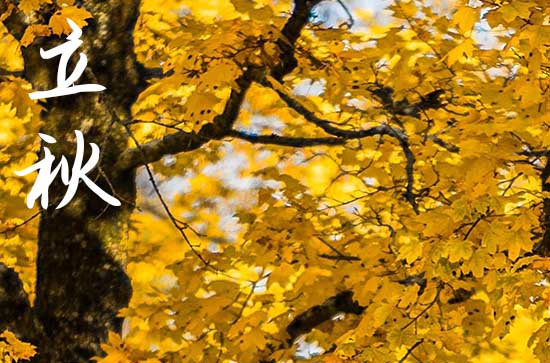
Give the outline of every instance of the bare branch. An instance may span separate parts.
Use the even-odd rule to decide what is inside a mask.
[[[116,165],[118,170],[126,170],[137,167],[142,165],[160,160],[165,155],[194,150],[198,148],[211,139],[202,136],[196,133],[180,132],[168,135],[161,139],[152,141],[141,145],[141,148],[132,148],[125,151],[120,157]]]
[[[17,229],[25,225],[33,220],[40,215],[41,212],[39,211],[35,213],[22,222],[18,224],[7,228],[0,232],[0,233],[5,234],[7,235],[8,233],[13,232]]]
[[[519,154],[524,156],[533,157],[550,157],[550,150],[525,150],[519,153]]]
[[[265,78],[259,82],[267,87],[272,88],[289,107],[293,109],[301,115],[308,121],[316,125],[329,134],[344,139],[358,139],[378,135],[380,136],[387,135],[396,139],[399,143],[407,160],[406,170],[407,176],[407,182],[406,191],[404,195],[415,211],[418,215],[418,206],[415,199],[414,190],[414,168],[415,158],[410,148],[407,135],[401,130],[392,127],[387,124],[382,124],[368,129],[358,130],[346,130],[333,126],[331,122],[320,118],[294,98],[284,91],[282,85],[272,83],[269,79]]]
[[[306,147],[322,145],[342,145],[347,141],[345,140],[333,137],[310,138],[300,137],[287,137],[274,134],[268,135],[252,135],[241,131],[233,130],[229,132],[229,136],[237,138],[251,142],[251,143],[266,144],[295,147]]]
[[[291,16],[281,31],[282,37],[276,42],[281,51],[281,58],[279,64],[272,69],[271,74],[274,78],[280,81],[284,76],[292,71],[297,65],[297,61],[294,55],[294,50],[295,44],[300,35],[303,28],[305,27],[309,20],[311,9],[316,5],[322,1],[320,0],[295,0],[293,12]]]
[[[348,29],[352,28],[354,24],[354,20],[353,16],[350,11],[346,5],[342,0],[337,0],[337,1],[344,11],[345,11],[348,18],[348,22],[346,23],[348,27]]]
[[[360,258],[356,256],[344,255],[336,255],[322,254],[318,254],[319,257],[331,260],[341,261],[339,260],[348,261],[361,261],[361,259]]]
[[[210,266],[209,262],[196,250],[185,233],[185,229],[187,229],[187,224],[181,221],[174,216],[170,210],[161,193],[157,185],[152,172],[147,162],[143,164],[145,168],[155,192],[162,206],[170,220],[174,226],[178,231],[184,240],[191,250],[199,259],[206,267]],[[124,125],[128,134],[137,146],[137,150],[142,150],[142,146],[141,146],[128,126]],[[145,154],[142,155],[145,157]]]
[[[409,348],[408,348],[406,353],[405,354],[399,361],[399,363],[403,363],[407,359],[409,355],[411,355],[414,350],[421,344],[422,344],[424,340],[422,339],[419,340]]]
[[[328,299],[320,305],[313,306],[304,312],[295,317],[287,327],[287,332],[290,338],[287,342],[291,343],[299,336],[307,333],[320,324],[330,319],[338,313],[350,313],[358,315],[363,313],[365,307],[360,306],[359,303],[353,300],[353,292],[348,290],[340,293]]]
[[[21,77],[23,76],[23,72],[21,71],[11,71],[3,69],[0,69],[0,76],[10,76]]]
[[[149,80],[155,78],[161,78],[163,77],[172,75],[173,71],[170,71],[166,74],[163,73],[163,69],[161,68],[150,68],[140,67],[139,71],[141,76],[144,80]]]
[[[450,152],[457,153],[460,151],[459,147],[453,144],[451,144],[443,140],[436,135],[428,135],[427,137],[436,144],[442,147]]]
[[[336,256],[326,255],[328,254],[322,254],[318,256],[326,258],[329,259],[344,260],[353,261],[357,261],[361,259],[355,256],[347,255],[341,252],[332,245],[318,235],[316,235],[316,238],[326,246],[334,252],[336,253]]]

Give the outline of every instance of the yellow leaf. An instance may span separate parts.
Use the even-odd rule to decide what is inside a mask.
[[[472,254],[473,250],[472,249],[471,242],[460,239],[450,239],[445,245],[445,251],[444,255],[448,258],[449,262],[456,262],[469,259]]]
[[[87,25],[86,19],[92,18],[92,14],[87,11],[86,9],[74,6],[70,6],[58,11],[50,18],[49,25],[53,33],[57,35],[65,34],[69,34],[73,31],[67,21],[67,18],[73,20],[81,29]]]
[[[2,23],[0,23],[0,37],[2,38],[2,42],[0,44],[0,68],[9,71],[18,71],[22,70],[24,66],[20,48],[19,44],[15,38],[9,33]]]
[[[415,3],[415,1],[404,1],[399,3],[399,8],[403,13],[403,14],[409,18],[413,17],[418,13],[418,9]]]
[[[49,26],[45,25],[29,25],[25,30],[25,32],[23,36],[20,41],[21,45],[25,47],[29,45],[33,42],[36,37],[41,36],[47,36],[51,35],[51,30]]]
[[[5,339],[7,343],[8,347],[7,347],[9,354],[16,362],[21,359],[26,360],[32,357],[36,354],[36,348],[31,344],[20,341],[13,333],[8,330],[6,330],[0,335],[0,339]]]
[[[472,30],[474,25],[479,19],[479,8],[472,8],[468,6],[461,6],[458,10],[454,15],[452,23],[458,27],[461,33],[465,36],[470,36]]]
[[[423,242],[416,240],[410,242],[403,245],[399,248],[399,257],[405,259],[409,264],[413,262],[422,256],[423,248]]]
[[[543,101],[542,91],[539,86],[537,82],[522,80],[517,82],[517,85],[514,92],[520,99],[521,107],[527,107],[538,104]]]
[[[470,38],[464,41],[460,44],[447,53],[446,57],[448,65],[451,66],[465,57],[468,58],[472,57],[474,50],[475,46],[472,39]]]
[[[471,271],[476,278],[481,278],[484,274],[484,267],[487,265],[486,260],[487,255],[486,251],[480,250],[476,250],[473,254],[470,260],[465,263],[462,270],[466,273]]]
[[[520,0],[514,0],[516,1],[511,1],[504,5],[500,7],[498,11],[506,22],[512,22],[517,16],[524,19],[528,19],[530,15],[530,7],[535,6],[532,2]]]
[[[41,4],[47,4],[51,3],[51,0],[21,0],[18,7],[24,12],[27,14],[40,8]]]

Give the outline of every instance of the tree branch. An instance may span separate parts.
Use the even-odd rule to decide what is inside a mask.
[[[348,22],[346,23],[348,27],[348,29],[351,29],[353,27],[354,23],[354,18],[352,14],[346,5],[342,0],[336,0],[345,12],[348,18]]]
[[[407,160],[406,170],[407,176],[407,182],[406,191],[404,195],[415,211],[418,215],[418,206],[415,199],[414,190],[414,168],[415,158],[410,148],[407,135],[401,130],[392,127],[387,124],[382,124],[368,129],[358,130],[346,130],[335,127],[330,122],[316,116],[315,113],[308,109],[297,100],[284,91],[281,85],[272,83],[269,79],[265,78],[259,81],[261,84],[274,90],[279,96],[288,106],[296,111],[308,121],[316,125],[329,134],[344,139],[356,139],[378,135],[380,136],[387,135],[396,139],[399,143]]]
[[[525,150],[521,152],[520,151],[519,155],[530,157],[550,157],[550,150]]]
[[[198,133],[178,132],[142,145],[140,149],[134,148],[125,151],[120,157],[115,167],[122,171],[132,169],[142,165],[160,160],[164,155],[173,154],[194,150],[211,140],[220,139],[229,135],[234,123],[238,116],[242,102],[252,82],[261,78],[266,73],[266,69],[249,64],[244,66],[245,72],[236,81],[238,87],[232,90],[224,109],[223,113],[215,117],[212,123],[204,125]],[[302,31],[308,22],[311,8],[321,1],[319,0],[295,0],[295,6],[292,14],[281,31],[281,36],[277,43],[281,51],[280,62],[267,73],[271,73],[275,79],[281,79],[298,65],[294,55],[294,46]]]
[[[457,153],[460,151],[459,147],[453,144],[451,144],[438,137],[437,135],[428,135],[428,138],[436,144],[442,147],[448,151],[450,152]]]
[[[132,148],[125,151],[119,158],[115,166],[118,170],[123,171],[160,160],[164,155],[175,154],[181,152],[191,151],[197,149],[210,140],[199,133],[178,132],[173,134],[168,135],[161,139],[152,141],[141,145],[141,148]]]
[[[407,351],[404,356],[400,359],[398,363],[403,363],[407,359],[409,355],[411,355],[414,350],[421,344],[422,344],[424,340],[422,339],[421,339],[416,342],[411,347],[407,349]]]
[[[542,216],[540,217],[541,227],[543,234],[542,240],[540,241],[534,246],[533,251],[538,254],[546,257],[550,256],[550,198],[543,198],[543,205]],[[550,157],[546,157],[546,162],[542,171],[540,175],[541,189],[544,192],[550,192]]]
[[[139,70],[141,78],[145,80],[149,80],[155,78],[161,78],[167,76],[173,75],[173,71],[170,71],[166,74],[163,73],[163,69],[161,68],[146,68],[142,66]]]
[[[170,220],[174,226],[178,231],[195,256],[206,266],[208,267],[209,263],[194,247],[188,237],[184,230],[188,228],[187,223],[183,222],[174,216],[165,200],[160,191],[156,182],[152,171],[146,162],[144,166],[154,190],[163,208]],[[130,137],[134,142],[137,146],[138,150],[142,151],[142,147],[135,136],[131,131],[128,126],[125,126],[126,130]]]
[[[299,336],[307,333],[317,326],[330,319],[338,313],[350,313],[358,315],[363,313],[365,307],[360,306],[359,303],[353,300],[353,291],[346,290],[328,299],[320,305],[313,306],[304,312],[295,317],[287,327],[286,330],[290,338],[287,342],[290,344]]]
[[[0,76],[10,76],[21,77],[23,76],[23,72],[21,71],[9,71],[4,69],[0,69]]]
[[[302,30],[309,21],[311,9],[316,5],[322,1],[320,0],[295,0],[294,4],[294,8],[291,16],[281,31],[282,37],[276,42],[281,51],[281,58],[279,63],[272,69],[271,74],[274,78],[280,81],[284,76],[292,71],[297,65],[297,61],[294,55],[294,47],[296,42],[300,35]]]
[[[237,130],[231,130],[228,135],[229,136],[248,141],[252,143],[266,144],[295,147],[306,147],[324,145],[342,145],[347,141],[342,139],[331,137],[308,138],[304,137],[287,137],[274,134],[268,135],[253,135]]]
[[[25,225],[33,220],[40,215],[40,211],[39,211],[35,213],[22,222],[18,224],[11,226],[5,229],[0,232],[1,234],[5,234],[7,236],[8,233],[13,232],[17,229]]]

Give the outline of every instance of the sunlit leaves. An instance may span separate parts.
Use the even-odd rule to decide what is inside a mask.
[[[128,231],[127,268],[135,291],[129,307],[120,312],[129,327],[122,336],[111,334],[101,362],[183,362],[296,360],[296,346],[288,343],[287,327],[298,315],[343,290],[353,291],[355,300],[366,309],[362,314],[342,314],[317,326],[302,339],[323,349],[319,361],[411,362],[416,361],[475,362],[490,358],[494,362],[547,357],[548,326],[542,324],[549,301],[546,284],[549,262],[531,256],[545,230],[542,222],[549,193],[542,190],[541,172],[547,160],[533,151],[545,152],[550,144],[548,116],[548,14],[543,0],[488,3],[444,2],[393,1],[381,16],[350,9],[369,24],[332,28],[320,23],[306,27],[294,47],[295,69],[271,88],[254,81],[247,90],[234,127],[252,136],[327,137],[320,123],[353,133],[386,123],[406,134],[415,163],[409,167],[399,141],[387,134],[349,140],[341,145],[295,148],[248,143],[237,138],[211,140],[197,151],[167,156],[151,166],[172,213],[183,222],[189,245],[178,236],[143,174],[138,175],[140,197]],[[281,64],[282,29],[293,7],[288,1],[205,1],[144,2],[134,37],[139,62],[158,71],[133,105],[130,124],[140,144],[179,132],[199,132],[222,114],[231,95],[243,90],[237,80],[252,69],[271,81],[270,70]],[[39,107],[26,98],[26,84],[11,76],[2,84],[0,108],[2,163],[0,185],[1,227],[11,228],[26,221],[23,210],[6,207],[20,204],[26,184],[11,177],[12,165],[29,161],[36,147],[24,136],[37,131]],[[2,260],[28,273],[34,254],[29,246],[36,227],[30,223],[1,237]],[[63,17],[74,16],[85,24],[88,14],[68,4],[49,21],[53,35],[65,32]],[[323,122],[316,124],[284,102],[276,92],[283,90]],[[51,31],[47,24],[31,24],[20,43],[24,46]],[[406,200],[407,167],[412,168],[412,192],[418,205],[418,215]],[[21,60],[0,59],[7,70],[22,70]],[[20,2],[26,13],[36,9],[40,2]],[[18,46],[8,37],[2,49],[9,53]],[[193,251],[205,257],[209,266],[200,263]]]
[[[32,345],[28,343],[22,342],[11,332],[9,330],[5,330],[0,336],[0,356],[4,362],[8,363],[17,362],[30,359],[32,357],[36,354],[36,348]]]
[[[24,0],[20,1],[18,6],[22,11],[26,13],[30,13],[35,10],[38,10],[42,4],[48,4],[52,2],[51,0]]]
[[[71,19],[81,28],[85,27],[87,24],[86,18],[87,20],[93,16],[86,9],[79,7],[73,6],[65,7],[58,11],[51,17],[49,21],[49,25],[53,33],[58,35],[63,34],[69,34],[72,32],[71,28],[67,22],[67,19]]]

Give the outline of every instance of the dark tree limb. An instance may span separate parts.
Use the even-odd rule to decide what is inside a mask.
[[[436,135],[431,134],[427,136],[428,138],[436,144],[442,147],[448,151],[450,152],[457,153],[460,151],[459,147],[453,144],[451,144],[442,139]]]
[[[338,3],[342,8],[346,14],[348,18],[348,22],[346,24],[348,27],[348,29],[352,28],[355,22],[352,14],[347,5],[341,0],[337,0]]]
[[[290,137],[273,134],[269,135],[256,135],[248,134],[241,131],[233,130],[229,132],[228,136],[248,141],[252,143],[266,144],[295,147],[307,147],[323,145],[342,145],[347,141],[342,139],[331,137],[308,138],[306,137]]]
[[[155,78],[161,78],[165,76],[163,72],[162,68],[144,68],[144,67],[140,70],[140,74],[143,79],[148,80]]]
[[[550,150],[525,150],[518,153],[521,155],[529,157],[550,157]]]
[[[266,70],[262,68],[257,68],[252,65],[244,65],[245,72],[236,81],[238,88],[232,90],[223,112],[214,118],[213,123],[204,125],[198,133],[192,132],[178,132],[157,140],[141,145],[141,149],[133,148],[126,151],[121,155],[116,165],[119,170],[129,170],[161,159],[164,155],[173,154],[194,150],[211,140],[219,140],[229,135],[238,116],[242,102],[250,85],[255,81],[262,78]],[[268,71],[275,79],[281,79],[298,65],[294,55],[294,47],[303,29],[307,25],[312,7],[318,4],[321,0],[296,0],[292,14],[281,31],[281,38],[276,42],[281,51],[280,62]]]
[[[418,215],[418,206],[416,202],[414,191],[414,168],[415,158],[410,148],[408,137],[403,131],[385,124],[380,125],[366,129],[358,130],[346,130],[333,126],[331,122],[320,118],[297,100],[282,90],[282,86],[273,84],[269,79],[265,78],[259,81],[261,84],[274,90],[285,103],[308,121],[323,129],[328,134],[345,139],[358,139],[377,135],[381,136],[386,135],[396,139],[399,143],[407,160],[406,168],[407,180],[406,191],[404,195],[415,211]]]
[[[528,157],[530,160],[520,160],[516,162],[527,162],[540,172],[541,192],[550,192],[550,150],[536,150],[522,140],[516,135],[517,138],[524,143],[524,150],[523,150],[517,154]],[[545,257],[550,257],[550,198],[543,198],[542,203],[542,212],[539,218],[540,226],[542,230],[542,234],[534,234],[534,238],[542,237],[533,247],[532,252]],[[506,190],[508,190],[511,186],[511,182],[509,186]]]
[[[166,136],[161,139],[152,141],[141,145],[141,149],[136,147],[126,150],[119,158],[116,165],[116,170],[127,170],[150,163],[161,160],[164,155],[173,154],[195,150],[201,147],[201,146],[212,139],[200,133],[188,132],[178,132]]]
[[[23,73],[24,72],[18,71],[9,71],[4,69],[0,69],[0,76],[9,76],[22,77]]]
[[[319,257],[331,260],[342,261],[361,261],[361,258],[357,257],[358,256],[342,255],[336,255],[322,254],[318,254]]]
[[[326,321],[330,320],[331,318],[339,313],[349,313],[358,315],[362,314],[365,309],[365,307],[360,306],[359,303],[353,300],[353,291],[346,290],[328,299],[320,305],[316,305],[295,317],[287,327],[286,330],[290,338],[289,337],[288,344],[292,343],[298,336],[308,333],[314,328]]]
[[[534,252],[542,256],[546,257],[550,256],[550,198],[543,198],[543,202],[542,213],[540,220],[541,227],[543,232],[542,239],[534,248]],[[547,156],[545,165],[541,173],[540,180],[541,178],[541,190],[544,192],[550,192],[550,157]]]
[[[405,354],[399,361],[399,363],[403,363],[413,352],[418,346],[422,344],[424,340],[422,339],[421,339],[416,342],[409,348],[408,348],[406,353]]]
[[[209,266],[209,262],[198,252],[192,244],[187,235],[185,231],[189,226],[174,216],[160,191],[156,182],[152,171],[147,162],[144,166],[154,190],[166,214],[174,226],[178,231],[188,246],[191,250],[199,259],[205,266]],[[141,146],[137,139],[131,131],[128,126],[125,126],[129,135],[136,145],[141,151]]]
[[[294,50],[295,44],[299,37],[303,28],[306,26],[309,21],[311,9],[316,5],[322,1],[320,0],[295,0],[294,4],[294,8],[291,16],[281,31],[282,37],[276,42],[282,53],[280,61],[271,71],[271,75],[280,82],[284,76],[292,71],[298,64],[294,54]]]

